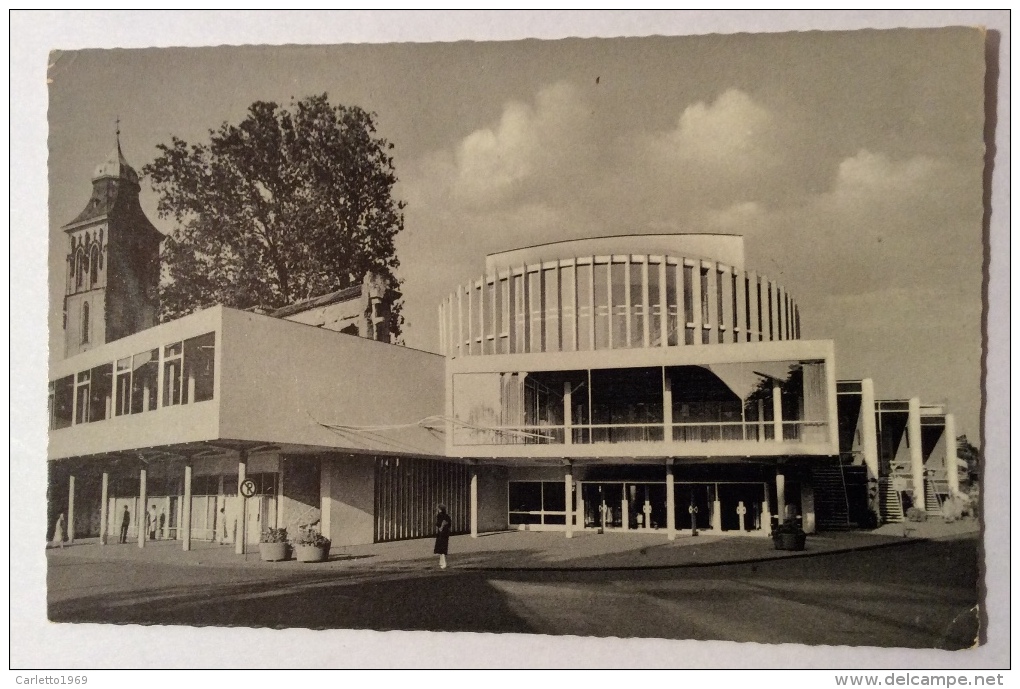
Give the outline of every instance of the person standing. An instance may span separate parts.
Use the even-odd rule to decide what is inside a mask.
[[[149,534],[149,540],[156,540],[157,520],[156,509],[154,505],[151,508],[150,512],[147,512],[147,527]]]
[[[120,544],[125,544],[127,540],[129,526],[130,524],[130,515],[128,506],[125,504],[121,521],[120,540]]]
[[[56,522],[54,530],[53,541],[54,547],[58,546],[63,549],[64,545],[65,519],[64,513],[60,513]]]
[[[166,517],[165,510],[161,510],[159,515],[158,528],[158,538],[162,539],[166,538],[165,526],[166,522]]]
[[[452,521],[447,512],[445,505],[437,505],[436,526],[437,532],[434,549],[434,554],[439,554],[439,565],[441,569],[447,569],[447,559],[450,532],[452,527]]]

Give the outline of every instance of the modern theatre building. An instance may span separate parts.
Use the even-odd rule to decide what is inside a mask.
[[[716,533],[767,534],[776,522],[799,519],[805,530],[864,527],[902,519],[907,505],[933,510],[959,490],[954,421],[944,408],[910,400],[876,400],[872,380],[839,380],[833,341],[801,339],[801,310],[787,288],[746,266],[742,237],[706,234],[632,235],[557,242],[489,255],[483,276],[457,288],[439,307],[440,354],[388,343],[385,323],[396,295],[369,274],[361,285],[269,312],[214,307],[171,322],[155,323],[160,236],[138,206],[138,179],[118,148],[97,170],[88,207],[65,228],[69,238],[65,308],[65,358],[52,368],[49,393],[49,528],[65,512],[71,538],[95,537],[113,544],[127,513],[129,539],[145,547],[147,513],[161,539],[220,541],[242,552],[267,527],[316,526],[338,546],[431,536],[435,504],[448,504],[456,534],[508,529],[659,533],[670,540],[694,527]],[[257,486],[254,497],[242,498],[238,486],[248,478]]]

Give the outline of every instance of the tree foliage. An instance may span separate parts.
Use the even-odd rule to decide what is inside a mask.
[[[143,169],[159,196],[158,215],[175,220],[178,226],[163,246],[164,273],[160,291],[162,320],[170,320],[216,302],[241,309],[254,306],[277,307],[360,283],[367,271],[376,272],[397,288],[394,238],[403,228],[403,202],[393,199],[393,188],[397,180],[389,152],[394,146],[376,135],[375,116],[359,108],[330,104],[325,93],[300,100],[285,108],[271,102],[253,102],[244,120],[236,125],[225,123],[210,132],[209,143],[190,144],[176,137],[159,147],[160,155]],[[399,335],[399,307],[396,303],[392,335]]]

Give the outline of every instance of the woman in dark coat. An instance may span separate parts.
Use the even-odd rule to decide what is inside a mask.
[[[445,506],[441,504],[437,506],[436,524],[437,534],[434,549],[434,553],[439,555],[439,565],[441,569],[447,568],[446,556],[448,552],[449,538],[452,525],[452,520],[448,514]]]

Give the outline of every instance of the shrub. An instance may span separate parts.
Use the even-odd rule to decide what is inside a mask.
[[[327,549],[331,548],[331,541],[313,528],[310,527],[300,528],[299,536],[292,540],[292,544],[296,546],[312,546]]]
[[[260,543],[284,543],[288,541],[286,528],[267,528],[262,531],[260,539]]]
[[[941,512],[943,517],[946,522],[952,522],[961,519],[967,512],[969,506],[968,501],[964,499],[964,496],[954,496],[943,502]]]
[[[912,522],[925,522],[927,519],[927,513],[923,510],[917,507],[911,506],[906,510],[906,518]]]
[[[773,537],[784,534],[799,535],[805,534],[802,528],[795,522],[791,520],[792,521],[786,521],[773,527],[772,532]]]

